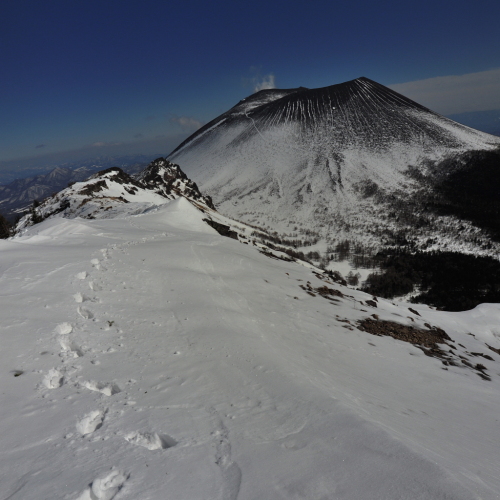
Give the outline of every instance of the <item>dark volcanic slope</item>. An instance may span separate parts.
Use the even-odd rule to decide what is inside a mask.
[[[305,131],[328,132],[329,141],[337,140],[336,149],[346,144],[363,141],[366,147],[379,147],[383,143],[399,141],[406,142],[419,135],[425,143],[436,141],[440,143],[444,140],[451,147],[459,147],[463,142],[461,135],[480,135],[484,141],[486,135],[454,122],[439,115],[396,92],[365,77],[361,77],[355,80],[319,89],[309,89],[303,88],[283,90],[274,89],[260,91],[241,102],[200,129],[172,152],[170,158],[179,158],[180,152],[203,137],[215,132],[214,128],[221,127],[225,129],[251,121],[260,131],[293,123],[299,124]],[[446,130],[452,128],[451,133]],[[435,121],[441,122],[438,126]]]
[[[410,211],[406,205],[406,214],[420,211],[417,198],[422,199],[422,188],[432,189],[433,179],[446,177],[446,173],[436,169],[436,165],[447,165],[442,161],[470,151],[492,150],[500,146],[500,139],[458,124],[367,78],[360,78],[349,82],[318,89],[269,90],[256,93],[218,117],[190,137],[169,156],[169,160],[174,161],[209,194],[222,212],[250,223],[267,224],[280,232],[290,232],[294,228],[316,232],[332,243],[346,237],[367,241],[376,246],[387,244],[401,228],[400,206],[412,202]],[[441,220],[431,224],[419,237],[440,236],[441,230],[437,225],[451,226],[454,222]],[[409,229],[414,221],[404,222]]]
[[[337,147],[354,142],[363,142],[365,147],[378,147],[385,142],[401,141],[406,142],[416,135],[423,135],[427,139],[442,140],[443,136],[441,131],[425,120],[408,119],[408,112],[422,112],[439,117],[435,113],[415,102],[369,79],[363,77],[353,81],[318,89],[313,89],[291,94],[257,109],[251,117],[265,127],[292,122],[300,123],[304,130],[323,131],[325,127],[330,127],[330,139],[337,141]],[[446,139],[452,145],[457,145],[456,138],[448,135]]]

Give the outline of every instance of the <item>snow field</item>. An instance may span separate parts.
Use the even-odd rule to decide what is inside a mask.
[[[94,221],[46,221],[23,237],[1,244],[2,298],[7,306],[1,332],[1,364],[5,367],[0,410],[0,498],[34,499],[59,497],[70,500],[107,499],[183,499],[324,498],[357,499],[499,498],[500,484],[498,474],[499,357],[484,344],[500,347],[494,324],[499,307],[484,305],[469,313],[440,313],[423,306],[413,306],[422,316],[410,312],[406,304],[395,304],[379,299],[377,308],[366,305],[368,295],[332,284],[346,295],[336,301],[310,295],[298,285],[310,282],[313,289],[326,284],[305,267],[266,258],[250,247],[220,236],[200,220],[204,216],[182,199],[140,217]],[[355,321],[370,315],[423,327],[425,322],[444,328],[457,343],[459,353],[480,352],[490,355],[493,361],[481,359],[493,379],[487,383],[469,369],[444,365],[410,344],[356,330]],[[57,230],[58,224],[66,224],[67,232]],[[83,231],[85,239],[73,244]],[[11,370],[24,371],[13,377]]]

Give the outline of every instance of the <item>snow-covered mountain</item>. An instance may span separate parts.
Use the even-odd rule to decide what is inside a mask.
[[[2,322],[0,328],[0,498],[12,500],[64,499],[69,500],[213,500],[288,499],[390,500],[413,499],[494,500],[500,496],[500,435],[498,431],[500,408],[500,306],[486,303],[466,312],[454,313],[377,298],[333,281],[331,276],[306,263],[297,263],[252,241],[249,227],[221,216],[200,201],[180,196],[173,200],[149,190],[117,170],[110,170],[85,183],[75,184],[66,194],[70,206],[0,244]],[[240,241],[222,237],[215,228],[231,224]],[[175,171],[165,163],[153,175]],[[131,215],[134,203],[143,213]]]
[[[203,127],[180,145],[168,158],[175,162],[211,196],[222,213],[249,223],[265,225],[283,235],[311,235],[323,242],[322,251],[345,239],[373,248],[394,245],[403,240],[417,248],[450,249],[482,254],[497,255],[500,248],[497,242],[491,246],[491,227],[463,211],[463,196],[457,201],[450,193],[458,175],[465,171],[478,180],[484,172],[474,175],[476,155],[494,155],[498,164],[500,139],[456,123],[367,78],[359,78],[349,82],[318,89],[264,90],[251,96]]]
[[[74,183],[65,189],[51,196],[19,221],[17,231],[51,217],[57,216],[68,218],[80,217],[89,219],[102,218],[111,218],[140,213],[182,196],[207,208],[214,209],[211,198],[202,195],[195,184],[184,173],[178,166],[162,158],[158,158],[152,162],[143,170],[137,178],[132,177],[119,168],[113,167],[99,172],[91,176],[88,180]]]
[[[444,312],[425,305],[386,300],[347,286],[340,273],[324,271],[297,257],[294,240],[283,240],[278,234],[222,215],[178,166],[160,157],[135,179],[118,168],[107,169],[48,198],[18,223],[16,237],[0,241],[2,320],[0,324],[0,457],[0,499],[135,500],[370,499],[388,500],[413,499],[494,500],[500,497],[500,435],[498,431],[500,400],[500,304],[483,304],[465,312]],[[300,173],[275,159],[281,182],[275,193],[267,184],[244,197],[270,217],[267,206],[297,211],[288,222],[275,213],[276,225],[301,224],[305,236],[323,234],[326,241],[332,226],[322,226],[315,193],[330,194],[338,205],[325,202],[326,211],[351,206],[353,233],[358,235],[370,220],[354,202],[376,205],[372,217],[394,196],[434,189],[438,178],[461,180],[470,167],[462,168],[475,137],[492,173],[487,138],[463,128],[462,146],[452,137],[442,150],[460,152],[460,159],[445,159],[446,173],[429,162],[399,169],[380,163],[376,181],[354,182],[364,169],[339,162],[338,177],[312,164],[305,165],[305,180],[317,183],[301,191],[303,198],[290,204],[284,197]],[[224,120],[258,121],[259,110],[310,91],[294,88],[289,91],[265,91],[239,104]],[[399,105],[422,127],[430,112],[405,102]],[[373,144],[373,158],[396,154],[389,141],[384,147]],[[258,140],[249,130],[239,139],[242,153]],[[217,123],[200,132],[197,148],[217,132]],[[263,140],[273,134],[256,125]],[[240,173],[257,182],[251,168]],[[483,194],[494,198],[497,183]],[[177,151],[194,150],[189,141]],[[330,183],[321,187],[322,171]],[[435,148],[442,136],[434,132]],[[338,225],[347,212],[339,212]],[[389,227],[382,217],[379,227]]]
[[[84,181],[94,173],[117,165],[128,174],[137,174],[145,168],[151,160],[142,155],[125,157],[104,157],[59,165],[48,172],[29,177],[16,179],[4,185],[0,185],[0,213],[11,219],[27,210],[34,200],[40,201],[53,194],[58,192],[71,183]]]

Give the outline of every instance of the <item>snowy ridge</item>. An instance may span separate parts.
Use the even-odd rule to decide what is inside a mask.
[[[421,305],[393,303],[339,284],[313,266],[307,267],[260,253],[249,240],[247,245],[222,237],[203,220],[208,216],[183,196],[141,214],[110,219],[49,218],[11,239],[0,241],[1,292],[4,309],[0,331],[0,363],[2,367],[0,417],[0,498],[35,500],[58,497],[70,500],[162,500],[168,496],[177,500],[318,498],[399,500],[412,499],[495,500],[500,495],[498,415],[500,411],[500,307],[489,303],[463,313],[446,313]],[[240,241],[249,228],[234,222]],[[419,346],[407,339],[417,334]]]
[[[274,91],[269,99],[252,96],[219,117],[189,138],[170,155],[169,159],[179,164],[212,197],[221,212],[248,223],[264,224],[282,234],[310,230],[320,235],[325,247],[346,238],[376,247],[390,244],[383,235],[404,231],[413,234],[414,228],[399,221],[397,215],[390,221],[387,216],[396,202],[404,204],[422,190],[422,183],[408,172],[415,169],[429,178],[428,165],[472,150],[493,150],[500,147],[500,139],[456,123],[367,78],[360,78],[349,82],[320,89],[293,89],[289,91]],[[416,244],[431,237],[443,236],[440,221],[431,216],[425,229],[414,235]],[[465,246],[468,252],[484,252],[473,242],[478,236],[478,229],[467,224],[465,239],[451,241],[452,246]],[[481,240],[488,240],[486,233],[479,231]],[[489,254],[499,253],[496,246]],[[464,222],[455,218],[455,224]]]
[[[73,170],[69,168],[58,167],[47,174],[38,175],[30,178],[18,179],[8,184],[0,187],[0,205],[4,214],[8,214],[15,211],[20,213],[36,199],[42,199],[54,191],[58,191],[66,186],[69,182],[80,181],[89,177],[89,176],[96,171],[89,167],[82,167]]]
[[[201,195],[195,183],[190,180],[178,166],[171,163],[161,157],[149,164],[135,179],[116,167],[112,167],[95,174],[85,181],[74,183],[67,188],[47,199],[19,221],[16,230],[20,231],[33,224],[55,216],[67,218],[74,218],[79,217],[88,219],[121,217],[140,213],[166,203],[181,196],[190,200],[207,209],[215,209],[210,197]]]
[[[132,213],[139,213],[153,206],[164,204],[166,200],[163,196],[143,188],[138,182],[118,168],[111,168],[91,176],[87,181],[77,182],[44,201],[40,206],[20,220],[16,229],[21,230],[28,226],[47,218],[58,216],[68,218],[80,217],[85,218],[109,218]]]

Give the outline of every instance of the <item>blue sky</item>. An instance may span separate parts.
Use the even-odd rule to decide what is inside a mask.
[[[183,138],[254,91],[264,81],[279,88],[328,86],[364,75],[397,90],[443,114],[452,114],[500,109],[500,2],[487,0],[393,1],[284,1],[112,0],[85,1],[75,0],[1,0],[0,15],[0,162],[13,165],[17,159],[68,151],[91,157],[106,152],[169,153]]]

